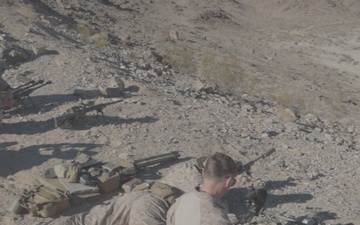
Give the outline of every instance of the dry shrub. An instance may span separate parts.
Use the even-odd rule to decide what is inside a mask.
[[[90,28],[91,27],[84,23],[77,23],[76,27],[76,31],[84,38],[85,38],[85,39],[90,37],[95,34],[94,30]]]
[[[84,23],[77,23],[76,28],[77,32],[85,39],[85,41],[89,43],[96,48],[100,48],[109,45],[110,41],[109,43],[108,32],[106,31],[96,32],[88,25]]]
[[[193,74],[196,72],[195,58],[195,54],[194,50],[185,44],[183,43],[175,43],[172,45],[167,47],[163,46],[162,50],[164,53],[164,63],[169,64],[177,71],[186,73]]]
[[[101,32],[101,33],[94,35],[92,39],[92,44],[95,48],[99,48],[109,45],[108,33],[106,32]]]
[[[202,63],[199,69],[199,75],[212,82],[216,83],[219,87],[221,89],[228,91],[235,91],[241,84],[244,78],[243,70],[239,64],[237,58],[234,56],[230,56],[226,58],[217,58],[215,54],[209,53],[203,57]]]

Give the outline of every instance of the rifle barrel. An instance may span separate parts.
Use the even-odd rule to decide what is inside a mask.
[[[15,88],[13,88],[13,91],[16,91],[22,88],[31,84],[34,84],[35,82],[36,81],[32,80]]]
[[[33,92],[33,91],[38,89],[44,86],[53,83],[50,81],[45,82],[42,80],[39,81],[34,83],[33,84],[22,89],[19,89],[13,94],[15,98],[26,96]],[[40,85],[37,84],[41,84],[42,85]],[[39,85],[38,86],[37,86],[35,85]],[[37,87],[34,87],[35,86]],[[33,87],[35,88],[32,88]]]
[[[43,83],[43,81],[42,80],[35,82],[36,81],[27,82],[29,83],[20,86],[14,89],[13,94],[13,95],[17,95],[22,92],[29,89],[30,88],[37,85],[41,83]]]
[[[275,148],[273,148],[271,149],[266,152],[262,154],[258,157],[253,160],[252,160],[244,165],[239,167],[238,169],[239,173],[238,171],[239,174],[244,172],[251,169],[249,168],[256,162],[261,159],[265,158],[269,156],[273,153],[275,152]]]
[[[173,151],[173,152],[162,154],[155,156],[147,157],[142,159],[134,160],[134,164],[137,168],[141,168],[146,166],[158,164],[159,163],[168,161],[179,158],[180,157],[180,153],[176,151]]]

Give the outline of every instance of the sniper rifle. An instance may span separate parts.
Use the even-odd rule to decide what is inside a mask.
[[[44,80],[40,80],[36,81],[33,80],[29,82],[24,84],[17,87],[12,90],[12,94],[13,98],[17,104],[22,104],[24,100],[25,97],[29,98],[32,104],[33,106],[34,104],[30,97],[30,94],[34,91],[42,87],[52,83],[52,81],[50,81],[44,82]]]
[[[252,166],[258,161],[269,156],[273,153],[275,152],[275,148],[273,148],[269,150],[253,160],[252,160],[245,164],[244,165],[239,161],[236,162],[238,175],[244,172],[245,172],[249,174]],[[207,156],[205,156],[197,158],[195,167],[196,167],[199,172],[201,173],[205,166]]]
[[[171,152],[157,155],[135,160],[131,162],[124,160],[119,160],[118,163],[108,163],[102,166],[104,168],[110,171],[115,170],[119,170],[120,174],[125,175],[133,175],[137,173],[140,170],[148,166],[150,166],[163,163],[174,160],[178,159],[180,157],[180,153],[177,151],[173,151]]]
[[[113,101],[97,104],[93,101],[87,104],[83,103],[82,104],[78,106],[74,106],[67,110],[65,114],[54,118],[55,123],[55,127],[58,127],[63,129],[70,128],[77,122],[82,119],[86,118],[86,113],[93,111],[95,111],[100,114],[104,117],[103,109],[108,106],[114,104],[118,103],[123,101],[123,99]]]

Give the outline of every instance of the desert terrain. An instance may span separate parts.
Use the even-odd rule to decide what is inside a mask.
[[[247,212],[242,200],[249,186],[262,183],[269,192],[266,210],[301,219],[312,210],[316,210],[323,221],[330,225],[360,224],[360,193],[357,187],[360,181],[360,109],[360,2],[356,0],[182,0],[175,1],[153,0],[71,0],[1,0],[0,5],[0,75],[15,88],[25,81],[42,79],[53,83],[33,92],[23,105],[5,112],[5,117],[0,127],[0,224],[13,225],[27,225],[50,218],[38,218],[27,215],[13,215],[8,209],[12,197],[35,184],[36,178],[49,168],[65,160],[71,160],[82,151],[101,161],[110,162],[117,158],[132,160],[172,151],[181,151],[182,158],[176,162],[150,168],[138,174],[143,179],[154,180],[172,176],[179,186],[193,183],[183,166],[192,164],[194,158],[220,151],[244,163],[275,147],[277,152],[253,166],[251,176],[244,174],[237,176],[238,182],[225,199],[229,202],[231,213],[241,215]],[[105,107],[103,118],[90,113],[86,120],[69,129],[56,128],[53,118],[72,105],[84,99],[105,98],[92,91],[103,85],[108,86],[112,78],[121,78],[125,84],[125,102]],[[117,196],[115,192],[93,203],[72,207],[58,216],[70,216]],[[87,90],[80,93],[73,90]]]

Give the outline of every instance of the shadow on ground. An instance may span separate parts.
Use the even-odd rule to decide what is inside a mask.
[[[47,144],[24,147],[18,150],[10,150],[10,147],[17,145],[17,142],[7,142],[3,143],[0,143],[0,177],[5,177],[9,175],[12,175],[20,171],[29,169],[35,166],[37,166],[48,160],[53,158],[57,158],[67,160],[72,159],[80,152],[88,151],[86,154],[93,155],[96,154],[90,150],[100,146],[101,145],[95,144],[69,143],[51,144]]]
[[[185,158],[180,158],[175,160],[171,160],[166,162],[160,163],[156,165],[152,166],[145,167],[145,168],[140,170],[139,173],[139,178],[145,180],[162,180],[160,179],[164,176],[158,172],[159,170],[173,166],[176,164],[182,163],[187,161],[191,159],[191,157],[183,157]]]
[[[19,134],[17,135],[26,134],[35,134],[44,133],[54,129],[61,129],[55,127],[55,123],[53,118],[45,121],[30,121],[14,123],[8,124],[5,120],[1,127],[0,134]],[[148,116],[139,118],[126,118],[126,119],[118,117],[114,117],[106,116],[97,118],[93,116],[88,116],[86,122],[80,123],[76,123],[70,130],[86,130],[92,127],[97,127],[112,124],[118,125],[119,124],[145,123],[152,123],[157,121],[159,119],[152,117]]]
[[[26,116],[31,114],[44,113],[51,111],[58,107],[67,103],[76,103],[76,102],[80,103],[85,100],[94,100],[103,97],[98,90],[94,89],[95,90],[81,90],[82,95],[68,94],[62,94],[42,95],[32,96],[23,98],[21,104],[16,108],[7,111],[8,114],[13,115],[17,115]],[[137,95],[140,87],[133,85],[128,87],[123,91],[127,91],[120,97],[125,99],[130,98]]]
[[[292,186],[292,187],[297,185],[297,184],[290,180],[280,180],[278,181],[267,181],[265,185],[265,189],[267,190],[271,190],[284,188],[288,186]]]
[[[281,204],[292,203],[296,204],[297,203],[302,203],[307,202],[307,201],[312,199],[314,195],[302,193],[296,194],[289,194],[279,195],[269,194],[267,199],[266,208],[274,208]]]

